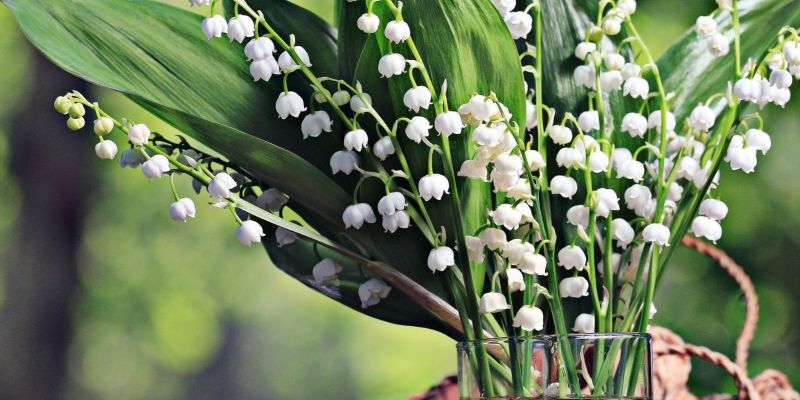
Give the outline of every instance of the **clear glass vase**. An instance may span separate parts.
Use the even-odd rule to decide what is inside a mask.
[[[651,390],[652,359],[650,334],[604,333],[578,335],[517,337],[458,343],[458,363],[459,397],[464,400],[509,399],[616,399],[647,400],[652,399]]]

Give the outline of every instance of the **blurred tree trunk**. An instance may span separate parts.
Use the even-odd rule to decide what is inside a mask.
[[[91,136],[84,131],[80,137],[67,131],[65,118],[52,109],[54,98],[73,89],[86,90],[86,83],[61,71],[37,52],[32,52],[30,72],[26,75],[33,79],[26,97],[18,99],[19,112],[9,117],[10,172],[19,184],[21,199],[20,212],[12,232],[16,243],[12,243],[6,269],[6,297],[0,317],[0,399],[58,399],[67,373],[67,354],[72,334],[71,306],[78,284],[78,256],[86,211],[94,184],[89,173],[92,153]]]

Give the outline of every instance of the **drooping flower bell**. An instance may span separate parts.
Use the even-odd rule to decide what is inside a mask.
[[[669,246],[670,235],[670,231],[668,227],[662,224],[653,223],[646,226],[642,232],[642,239],[646,242],[651,242],[661,246]]]
[[[164,155],[157,154],[152,157],[146,161],[142,165],[142,172],[148,180],[157,179],[170,170],[170,165],[168,160]]]
[[[362,94],[352,96],[350,100],[350,106],[351,110],[355,113],[364,113],[369,112],[372,105],[372,99],[370,95],[366,93],[360,93]]]
[[[591,42],[581,42],[576,46],[574,56],[581,60],[585,60],[587,55],[597,50],[596,44]]]
[[[114,141],[108,140],[104,140],[95,145],[95,151],[98,158],[106,160],[112,160],[116,155],[118,151],[118,148]]]
[[[224,17],[220,15],[214,15],[204,19],[201,25],[204,34],[208,40],[221,37],[223,33],[227,33],[228,29],[228,24]]]
[[[745,138],[748,147],[755,148],[758,152],[759,150],[762,154],[766,154],[771,148],[772,143],[769,135],[765,132],[758,129],[749,129],[745,134]]]
[[[693,221],[689,230],[697,237],[703,237],[715,243],[722,237],[722,229],[719,222],[704,216],[697,216]]]
[[[455,134],[460,134],[465,127],[458,112],[450,111],[439,114],[435,119],[434,124],[435,130],[445,137]]]
[[[570,143],[572,140],[573,135],[571,130],[567,127],[558,125],[554,125],[547,129],[547,134],[556,144],[563,145]]]
[[[646,99],[649,93],[649,83],[645,79],[637,77],[631,77],[625,81],[623,88],[623,95],[629,96],[633,98],[637,98]]]
[[[648,117],[648,128],[656,128],[657,132],[661,134],[661,128],[662,114],[660,110],[658,110],[651,113]],[[676,124],[676,120],[674,114],[670,112],[667,112],[667,124],[667,132],[671,132],[674,131]]]
[[[632,137],[643,137],[647,131],[648,127],[648,122],[646,118],[642,115],[637,113],[627,113],[623,118],[621,126],[621,130],[624,132],[628,132]]]
[[[547,274],[546,267],[547,269],[547,259],[543,255],[535,253],[528,252],[528,253],[523,254],[518,267],[522,272],[533,275],[546,276]]]
[[[94,121],[93,129],[95,134],[99,136],[103,136],[108,134],[112,132],[115,126],[114,120],[108,117],[101,117]]]
[[[563,267],[568,270],[575,269],[581,272],[586,266],[586,256],[583,250],[576,246],[572,245],[562,248],[558,253],[558,265]]]
[[[300,116],[299,115],[306,110],[303,99],[296,93],[292,91],[287,92],[282,92],[279,96],[276,102],[276,110],[281,119],[287,119],[290,115],[295,118]]]
[[[468,257],[469,261],[479,263],[483,262],[485,260],[484,251],[484,245],[482,241],[479,237],[471,236],[465,236],[465,241],[467,249]]]
[[[379,160],[383,161],[389,156],[395,154],[395,149],[390,136],[385,136],[374,143],[373,147],[373,153]]]
[[[580,114],[578,118],[578,123],[583,133],[586,133],[600,129],[599,113],[596,111],[585,111]]]
[[[151,132],[147,126],[143,124],[138,124],[131,127],[128,131],[128,138],[131,143],[135,146],[140,146],[148,142]]]
[[[571,199],[577,192],[577,182],[573,178],[561,175],[553,177],[550,183],[550,191],[563,197]]]
[[[361,307],[365,308],[376,305],[381,301],[379,300],[386,298],[389,294],[392,288],[379,278],[373,278],[359,286],[358,293],[361,303]]]
[[[565,298],[578,298],[588,296],[589,284],[585,278],[578,276],[580,277],[572,277],[564,278],[559,284],[560,297]]]
[[[368,34],[375,33],[378,29],[380,25],[380,21],[379,17],[375,14],[371,13],[365,13],[359,17],[357,21],[357,25],[358,29]]]
[[[300,67],[295,60],[288,51],[284,51],[280,56],[278,60],[278,64],[282,72],[287,73],[294,71],[300,68]],[[312,66],[309,55],[305,49],[301,46],[296,46],[292,48],[304,66],[308,67]]]
[[[595,319],[594,315],[584,313],[579,315],[576,319],[572,330],[577,333],[590,334],[595,332]]]
[[[123,168],[137,168],[147,160],[142,152],[137,149],[126,149],[122,154],[120,158],[120,166]]]
[[[278,247],[288,246],[296,242],[299,238],[297,234],[289,230],[282,227],[278,227],[275,231],[275,236]]]
[[[569,223],[577,227],[582,227],[585,231],[588,227],[590,210],[588,207],[581,205],[576,205],[567,210],[566,214],[567,220]]]
[[[378,70],[382,78],[390,78],[390,77],[403,74],[405,69],[406,61],[402,54],[392,53],[381,57],[378,63]]]
[[[379,200],[377,208],[379,213],[384,216],[391,215],[398,211],[404,210],[407,204],[405,196],[400,192],[391,192],[386,195]]]
[[[695,25],[695,31],[698,37],[702,38],[706,38],[716,33],[717,29],[717,24],[713,17],[709,16],[701,16],[697,18]]]
[[[212,197],[219,200],[228,198],[232,196],[231,190],[235,188],[238,185],[231,175],[224,172],[219,172],[209,184],[207,190]]]
[[[441,246],[431,250],[428,256],[427,261],[428,268],[433,272],[440,272],[444,271],[449,267],[455,265],[455,256],[452,248],[445,246]]]
[[[170,217],[174,220],[178,222],[186,222],[190,218],[196,218],[196,208],[194,203],[191,199],[187,198],[182,198],[174,202],[173,202],[169,208]]]
[[[369,141],[367,133],[362,129],[355,129],[345,134],[344,141],[344,146],[347,150],[360,152],[363,149],[368,147],[368,141]]]
[[[480,300],[479,311],[481,313],[495,313],[503,311],[510,309],[510,306],[507,301],[505,297],[502,293],[489,292],[482,295]]]
[[[510,32],[513,39],[523,39],[527,37],[531,31],[533,26],[533,20],[531,15],[526,12],[519,11],[508,13],[504,18],[506,24]]]
[[[729,210],[727,205],[723,202],[719,200],[715,199],[706,199],[701,202],[699,209],[699,215],[704,216],[716,221],[722,221],[727,215]]]
[[[520,307],[513,319],[513,326],[529,332],[534,331],[541,331],[544,327],[544,316],[542,310],[536,307],[525,305]]]
[[[433,198],[440,201],[444,194],[449,194],[450,185],[446,177],[440,174],[430,174],[422,177],[419,182],[419,189],[420,195],[425,201],[429,201]]]
[[[244,52],[249,62],[250,61],[256,61],[269,58],[273,58],[273,54],[275,51],[275,46],[272,40],[267,37],[263,36],[249,41],[245,47]]]
[[[357,204],[351,205],[344,210],[342,218],[346,228],[351,228],[359,229],[366,223],[375,223],[377,220],[372,207],[366,203],[361,203]]]
[[[263,236],[265,236],[263,229],[260,224],[252,220],[248,220],[243,222],[239,228],[237,228],[236,235],[239,241],[244,245],[249,247],[254,243],[260,243]]]
[[[385,37],[391,42],[397,44],[404,42],[410,38],[410,28],[408,24],[404,21],[399,21],[396,20],[388,22],[386,26],[384,32]]]
[[[429,132],[432,127],[429,121],[424,117],[419,116],[415,116],[409,122],[405,129],[405,133],[409,140],[411,140],[417,143],[421,143],[422,139],[429,136]]]
[[[432,102],[432,95],[429,89],[424,86],[419,86],[410,89],[404,94],[403,101],[405,106],[411,111],[418,112],[422,109],[428,109]]]
[[[600,188],[595,191],[594,206],[598,216],[604,218],[608,217],[611,211],[616,211],[620,210],[619,199],[616,193],[612,189]]]
[[[316,284],[320,285],[326,282],[332,281],[337,279],[337,274],[341,272],[343,268],[331,258],[324,258],[312,267],[312,275]]]
[[[405,229],[411,227],[411,222],[409,214],[403,210],[402,211],[398,211],[391,215],[387,215],[383,216],[382,221],[382,226],[386,232],[393,233],[400,229]]]
[[[311,137],[318,137],[324,132],[331,132],[333,123],[328,113],[324,111],[316,111],[316,112],[306,115],[301,124],[301,131],[304,139]]]
[[[330,160],[330,166],[332,170],[332,174],[336,174],[340,172],[348,175],[354,171],[358,165],[358,155],[353,151],[343,151],[338,151],[333,154]]]
[[[508,288],[509,292],[524,291],[526,287],[522,273],[519,269],[513,268],[506,269],[507,283]]]
[[[241,14],[228,20],[227,33],[230,41],[235,41],[242,43],[245,38],[253,37],[255,30],[255,22],[248,16]]]
[[[640,162],[636,160],[630,160],[623,162],[617,169],[617,175],[622,178],[630,179],[637,183],[641,182],[644,176],[645,170],[644,165]]]
[[[625,220],[621,218],[617,218],[612,221],[612,235],[613,239],[617,240],[618,246],[625,248],[632,242],[635,236],[635,232],[631,225]]]
[[[720,33],[716,33],[711,36],[707,39],[707,47],[712,56],[717,57],[723,57],[729,53],[730,49],[730,44],[728,38],[724,35]]]
[[[493,219],[495,225],[503,226],[510,231],[518,228],[522,219],[522,214],[518,211],[510,204],[504,203],[506,204],[501,204],[493,211],[489,212],[489,216]]]
[[[286,194],[275,188],[270,188],[261,193],[256,200],[255,204],[259,207],[271,212],[275,212],[279,211],[282,207],[288,203],[289,199]]]
[[[503,230],[496,228],[487,228],[480,234],[480,238],[487,248],[492,251],[500,249],[505,247],[507,243],[507,238],[505,233]]]
[[[690,115],[688,119],[688,122],[691,128],[699,132],[708,132],[713,126],[715,122],[716,116],[714,112],[709,106],[702,105],[695,108]]]

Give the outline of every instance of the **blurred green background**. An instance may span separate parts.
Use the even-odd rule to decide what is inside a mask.
[[[456,371],[453,342],[438,333],[387,324],[361,315],[311,291],[271,266],[262,249],[240,247],[228,214],[209,207],[198,196],[199,218],[183,225],[170,221],[167,211],[171,198],[168,181],[145,182],[138,172],[95,159],[91,135],[70,133],[50,106],[54,97],[74,88],[85,90],[115,114],[146,122],[164,131],[169,131],[120,95],[96,88],[88,88],[49,65],[26,43],[6,8],[0,7],[0,181],[3,195],[0,220],[0,399],[213,399],[406,399]],[[785,371],[796,384],[800,384],[800,326],[796,321],[798,310],[797,269],[800,263],[800,181],[794,173],[800,146],[798,100],[785,109],[767,111],[767,131],[773,134],[773,150],[760,160],[756,176],[723,171],[723,198],[731,207],[721,246],[743,265],[754,280],[761,299],[761,323],[752,349],[751,376],[768,367]],[[659,312],[654,323],[672,328],[690,342],[732,354],[744,312],[736,284],[715,265],[682,249],[656,302]],[[700,15],[710,11],[714,1],[670,1],[640,0],[639,28],[658,55]],[[718,370],[695,361],[691,388],[698,394],[734,390],[731,382]],[[295,1],[331,19],[331,1]],[[178,187],[183,194],[192,192],[186,181]]]

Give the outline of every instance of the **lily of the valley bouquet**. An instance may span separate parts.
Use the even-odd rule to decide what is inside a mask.
[[[793,79],[800,79],[800,36],[790,25],[798,23],[800,2],[789,0],[723,0],[660,59],[654,59],[631,19],[637,8],[635,0],[382,0],[334,1],[338,31],[308,11],[282,0],[190,0],[205,17],[151,1],[5,0],[31,41],[61,67],[97,84],[118,90],[186,135],[175,138],[160,135],[143,124],[107,113],[99,104],[73,91],[54,102],[74,131],[92,122],[98,156],[137,169],[157,187],[175,194],[168,215],[180,223],[202,216],[192,198],[176,189],[175,180],[188,178],[211,205],[231,214],[238,240],[246,246],[261,242],[275,265],[315,290],[361,312],[390,322],[432,328],[463,342],[463,363],[476,377],[461,390],[464,398],[476,390],[483,396],[647,396],[638,376],[649,369],[646,341],[631,346],[617,345],[615,334],[646,332],[656,310],[652,300],[682,238],[688,234],[716,242],[728,210],[718,192],[720,167],[751,173],[772,144],[759,111],[766,107],[786,105]],[[579,338],[598,333],[611,345],[584,352]]]

